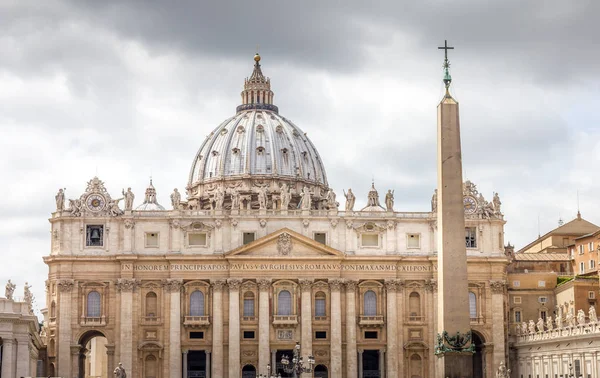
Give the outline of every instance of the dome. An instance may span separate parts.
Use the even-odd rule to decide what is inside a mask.
[[[150,179],[150,183],[148,188],[146,189],[144,202],[135,209],[138,211],[165,211],[165,208],[157,202],[156,195],[156,191],[152,183],[152,179]]]
[[[188,184],[188,200],[192,200],[192,208],[194,198],[199,199],[217,186],[222,186],[223,191],[240,186],[250,193],[256,193],[256,180],[262,180],[258,186],[269,186],[271,191],[276,191],[284,183],[298,194],[305,185],[318,197],[321,192],[326,193],[328,186],[324,165],[314,145],[302,130],[289,120],[279,114],[279,110],[273,103],[274,96],[270,86],[270,80],[261,73],[260,58],[257,53],[252,75],[244,81],[244,89],[241,94],[242,102],[236,109],[236,115],[226,120],[209,134],[201,146],[192,164]],[[244,182],[250,179],[255,182]]]

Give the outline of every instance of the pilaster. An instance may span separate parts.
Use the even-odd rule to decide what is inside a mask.
[[[331,370],[331,378],[342,378],[342,346],[341,323],[341,296],[340,292],[343,281],[340,279],[333,279],[329,281],[331,300],[331,342],[330,346],[331,350],[330,356]]]
[[[304,355],[313,355],[312,350],[312,307],[311,292],[313,280],[305,279],[300,279],[299,282],[301,290],[301,349]]]
[[[238,378],[241,376],[240,357],[240,311],[239,309],[240,305],[239,300],[240,302],[239,290],[242,280],[233,278],[228,280],[227,282],[229,289],[229,338],[229,367],[228,372],[230,378]]]
[[[493,349],[492,370],[496,371],[500,365],[500,362],[506,362],[505,351],[504,315],[504,308],[505,292],[508,284],[503,280],[498,281],[490,281],[490,286],[492,294],[492,338],[494,345]]]
[[[225,280],[220,279],[211,282],[213,291],[213,339],[212,350],[213,354],[212,375],[214,377],[224,377],[224,372],[223,365],[224,365],[223,342],[223,290],[226,284]]]
[[[116,285],[117,289],[120,293],[120,324],[119,361],[127,372],[131,372],[133,368],[133,293],[139,285],[139,283],[136,279],[122,278],[118,280]]]
[[[2,364],[1,377],[7,377],[11,378],[15,377],[16,369],[14,362],[16,358],[14,351],[15,347],[13,339],[8,339],[3,339],[2,354]]]
[[[71,352],[70,352],[72,333],[71,329],[72,297],[72,291],[75,286],[74,280],[68,279],[58,281],[57,285],[59,290],[59,305],[58,314],[59,318],[58,325],[58,358],[57,375],[65,377],[71,377]]]
[[[356,289],[358,282],[355,280],[345,280],[346,294],[346,369],[346,376],[349,378],[357,378],[357,356],[356,323]]]
[[[387,280],[385,283],[386,292],[387,318],[386,316],[387,332],[387,346],[389,350],[386,363],[386,370],[389,377],[398,377],[398,355],[397,328],[398,321],[396,297],[397,289],[397,280]]]
[[[173,377],[180,377],[182,374],[182,362],[181,339],[181,290],[183,281],[179,279],[166,279],[163,283],[165,290],[169,295],[170,306],[169,325],[169,370]]]
[[[269,297],[269,292],[271,285],[271,279],[259,279],[257,283],[259,290],[259,335],[259,365],[257,370],[260,374],[267,375],[266,367],[269,363],[270,341],[270,330]]]

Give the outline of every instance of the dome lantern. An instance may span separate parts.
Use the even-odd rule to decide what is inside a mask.
[[[273,103],[274,92],[271,90],[270,79],[264,76],[262,72],[260,63],[261,57],[257,52],[254,57],[255,62],[253,71],[250,77],[244,80],[244,89],[241,93],[242,101],[242,105],[239,105],[236,109],[237,112],[250,109],[260,109],[269,110],[278,113],[278,108]]]

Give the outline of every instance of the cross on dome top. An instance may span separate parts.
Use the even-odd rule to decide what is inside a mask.
[[[239,105],[236,109],[237,113],[243,110],[254,109],[269,110],[278,113],[278,108],[272,104],[274,95],[270,85],[270,79],[264,76],[262,72],[260,63],[261,57],[257,52],[254,57],[255,62],[253,71],[250,77],[244,80],[244,89],[241,93],[242,101],[242,105]]]

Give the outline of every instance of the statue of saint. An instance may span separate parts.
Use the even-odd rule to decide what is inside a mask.
[[[529,331],[530,334],[534,334],[536,332],[535,328],[535,324],[533,320],[530,320],[529,323],[528,327]]]
[[[390,190],[388,190],[385,199],[386,208],[388,212],[393,212],[394,200],[394,191]]]
[[[581,309],[579,309],[577,315],[577,323],[580,325],[584,325],[586,322],[586,317],[585,312]]]
[[[281,210],[286,210],[289,208],[289,204],[291,200],[291,194],[289,190],[288,186],[285,182],[281,187],[280,197],[281,199]]]
[[[224,190],[220,187],[219,186],[216,190],[215,195],[215,210],[222,210],[225,197],[225,195]]]
[[[590,306],[588,314],[590,323],[597,323],[598,321],[597,315],[596,313],[595,306]]]
[[[493,205],[495,213],[497,214],[501,214],[501,201],[500,201],[498,193],[494,193],[493,201]]]
[[[506,369],[504,362],[505,361],[501,361],[498,369],[496,374],[496,378],[510,378],[511,369]]]
[[[232,189],[231,194],[231,210],[236,210],[240,209],[240,196],[239,192],[235,189]]]
[[[311,208],[311,195],[310,190],[305,185],[304,187],[301,194],[300,208],[303,210],[310,210]]]
[[[117,367],[115,369],[113,375],[114,373],[115,378],[126,378],[126,373],[122,363],[119,363]]]
[[[30,289],[32,286],[25,282],[24,289],[24,300],[28,305],[30,313],[31,312],[33,312],[33,302],[34,298],[32,293]]]
[[[118,216],[123,214],[123,212],[119,207],[118,205],[119,201],[123,199],[124,198],[119,198],[121,199],[112,200],[109,202],[108,207],[109,212],[111,216]]]
[[[550,332],[553,328],[553,321],[552,316],[548,316],[546,323],[546,327]]]
[[[77,199],[73,200],[69,199],[69,210],[73,216],[77,217],[82,215],[82,208],[83,204],[81,200]]]
[[[135,197],[131,190],[130,186],[125,193],[125,190],[121,190],[124,197],[125,203],[124,201],[124,206],[126,211],[131,211],[133,207],[133,202]]]
[[[572,327],[576,326],[576,323],[575,318],[572,312],[573,311],[569,311],[566,316],[566,321],[568,326]]]
[[[526,322],[522,322],[521,327],[521,334],[523,335],[527,335],[528,327]]]
[[[174,188],[174,190],[172,194],[170,196],[171,202],[174,210],[178,210],[181,200],[181,196],[177,188]]]
[[[537,324],[537,328],[538,332],[544,332],[545,328],[544,327],[544,320],[540,317],[538,320]]]
[[[355,205],[355,200],[356,198],[351,189],[348,189],[348,192],[343,191],[344,195],[346,198],[346,203],[345,210],[348,211],[353,211],[354,203]]]
[[[6,299],[11,300],[13,300],[13,295],[16,288],[16,285],[9,279],[6,285],[5,291],[5,295]]]
[[[258,197],[259,209],[263,210],[267,208],[267,191],[266,187],[259,187],[257,197]]]
[[[437,206],[438,194],[438,190],[436,189],[435,188],[434,193],[432,196],[431,202],[431,206],[432,212],[437,212]]]
[[[61,187],[55,197],[56,203],[56,210],[58,211],[62,211],[64,210],[65,200],[65,190],[67,189],[62,189]]]
[[[338,204],[336,201],[336,196],[335,192],[331,189],[329,189],[326,195],[327,208],[330,209],[337,209],[338,205]]]

